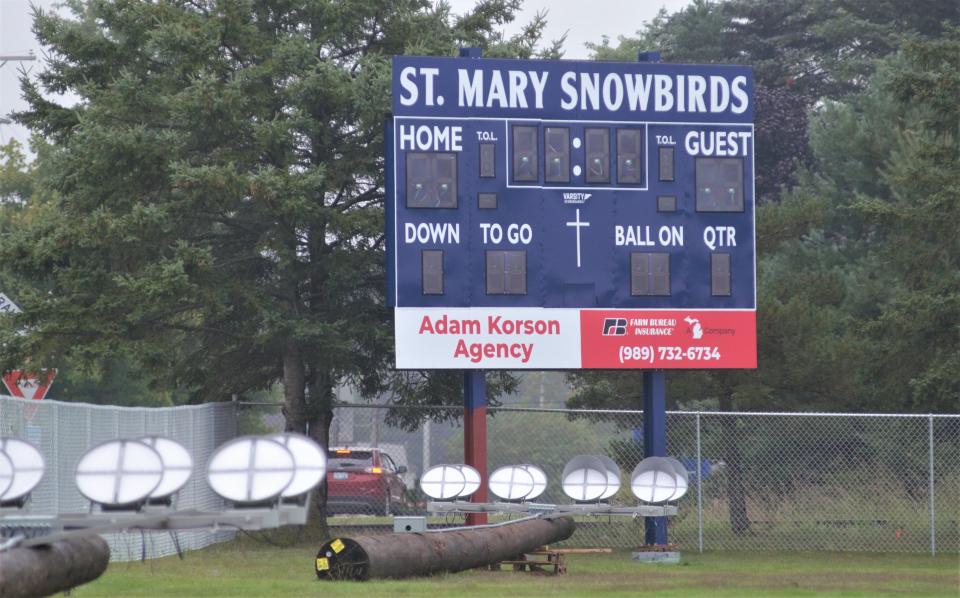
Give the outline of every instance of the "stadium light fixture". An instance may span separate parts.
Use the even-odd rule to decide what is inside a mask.
[[[185,447],[169,438],[157,436],[151,436],[140,439],[143,443],[153,448],[160,455],[163,466],[163,472],[160,484],[150,494],[148,498],[153,503],[169,503],[172,496],[184,486],[190,478],[193,470],[193,459]]]
[[[294,462],[294,476],[289,485],[280,494],[281,498],[288,499],[304,495],[317,486],[325,478],[327,467],[327,458],[325,453],[318,444],[308,437],[300,434],[291,433],[273,435],[269,437],[287,448],[293,456]]]
[[[11,506],[22,506],[31,492],[40,482],[45,471],[45,463],[42,453],[30,443],[19,439],[11,438],[0,438],[0,453],[5,454],[12,464],[12,472],[10,484],[5,491],[0,490],[0,507]],[[0,488],[4,484],[0,480]],[[0,473],[0,478],[4,477]]]
[[[607,479],[607,488],[601,495],[598,500],[605,500],[616,494],[619,490],[621,485],[620,474],[620,468],[613,459],[606,455],[596,455],[596,458],[601,461],[605,468]]]
[[[683,495],[684,489],[681,493],[678,482],[678,475],[672,463],[666,457],[648,457],[641,461],[634,470],[631,476],[631,489],[634,495],[641,501],[653,504],[664,503]]]
[[[155,449],[140,441],[126,439],[108,441],[93,448],[81,457],[75,471],[75,480],[77,488],[83,496],[92,502],[108,509],[138,509],[160,484],[164,471],[162,458]]]
[[[576,501],[580,502],[598,500],[608,490],[608,483],[607,470],[602,461],[594,456],[586,455],[581,455],[573,458],[567,463],[562,474],[562,489],[566,495]]]
[[[535,485],[533,475],[525,467],[518,465],[508,465],[495,470],[489,477],[488,488],[494,495],[504,500],[523,500],[533,492]]]
[[[449,500],[462,495],[467,485],[465,472],[460,466],[450,465],[437,465],[426,470],[421,477],[420,482],[421,490],[428,496],[437,500]]]
[[[533,500],[543,494],[547,487],[547,476],[543,469],[538,466],[530,464],[525,464],[520,466],[530,474],[533,480],[533,487],[530,493],[525,496],[525,500]]]
[[[465,483],[463,490],[456,496],[459,498],[465,498],[474,494],[480,487],[482,483],[481,477],[479,471],[469,465],[461,464],[456,466],[461,472],[464,475]]]
[[[0,496],[1,498],[13,484],[14,473],[14,469],[12,461],[5,452],[0,451]]]
[[[666,457],[667,460],[673,468],[676,477],[677,489],[670,500],[672,501],[677,500],[687,493],[689,486],[689,473],[682,463],[676,459],[671,457]]]
[[[221,497],[239,506],[257,506],[277,500],[293,480],[295,473],[294,457],[289,449],[275,440],[266,437],[245,436],[234,439],[220,446],[211,457],[207,472],[207,481],[212,490]]]

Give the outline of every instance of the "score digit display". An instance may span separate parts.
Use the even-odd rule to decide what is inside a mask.
[[[750,68],[735,66],[417,57],[393,58],[393,113],[386,126],[388,297],[395,312],[396,366],[402,369],[756,368],[756,325],[753,81]]]

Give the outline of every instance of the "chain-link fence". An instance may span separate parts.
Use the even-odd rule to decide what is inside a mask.
[[[690,491],[679,503],[679,515],[670,519],[670,540],[684,550],[821,550],[931,552],[960,552],[960,416],[721,413],[709,412],[669,412],[668,417],[668,453],[680,459],[690,472]],[[77,461],[88,448],[108,440],[157,434],[173,438],[188,448],[196,462],[195,475],[179,495],[177,508],[215,510],[223,506],[201,476],[214,449],[239,433],[260,433],[283,430],[279,405],[226,403],[166,408],[131,408],[0,398],[0,435],[22,438],[41,448],[49,470],[33,494],[28,512],[36,514],[83,512],[90,507],[74,487],[73,474]],[[382,474],[406,487],[403,498],[386,504],[376,490],[341,487],[330,495],[336,513],[330,523],[343,532],[386,533],[394,529],[384,510],[394,514],[424,513],[426,498],[418,492],[418,477],[433,464],[463,462],[463,430],[457,417],[461,410],[392,409],[380,406],[338,406],[330,433],[331,446],[350,450],[359,461],[375,451],[390,456],[390,462],[378,461]],[[508,464],[535,463],[547,472],[549,485],[540,502],[569,502],[558,486],[564,464],[576,454],[607,454],[620,465],[624,487],[611,501],[621,504],[636,504],[627,486],[631,470],[642,458],[642,413],[500,408],[488,411],[489,470]],[[109,537],[115,561],[174,554],[177,540],[182,549],[198,548],[231,537],[231,532],[147,533],[143,536],[130,534]],[[630,548],[643,542],[643,521],[619,517],[581,517],[570,545]],[[450,415],[448,422],[431,421],[430,416]],[[397,424],[406,421],[411,432]]]
[[[195,460],[195,473],[177,497],[176,508],[214,510],[222,508],[222,500],[208,488],[204,476],[195,474],[204,470],[215,448],[237,434],[236,406],[230,402],[163,408],[121,407],[59,402],[50,400],[32,401],[0,396],[0,437],[22,438],[42,450],[48,470],[32,495],[25,513],[37,515],[88,512],[90,503],[77,491],[74,481],[74,471],[79,460],[87,450],[103,442],[120,438],[138,438],[150,435],[161,435],[177,441],[186,447]],[[233,537],[233,532],[144,532],[140,534],[105,534],[111,549],[111,560],[118,561],[151,558],[175,554],[178,546],[183,550],[199,548]]]
[[[708,412],[669,412],[668,417],[668,453],[682,461],[690,472],[690,491],[679,503],[679,515],[669,520],[670,541],[687,550],[821,550],[903,552],[960,552],[960,416],[724,413]],[[564,463],[577,454],[607,454],[620,465],[624,486],[611,501],[622,504],[636,504],[628,488],[630,473],[643,456],[642,411],[604,412],[499,408],[488,411],[488,470],[507,464],[532,463],[543,467],[550,486],[538,502],[569,502],[559,487]],[[399,420],[409,421],[441,412],[361,405],[337,407],[330,434],[330,446],[356,449],[377,448],[408,470],[398,476],[408,487],[406,502],[391,507],[393,513],[424,513],[425,498],[417,490],[418,476],[431,465],[463,462],[463,431],[458,421],[439,423],[426,420],[411,432],[394,425]],[[577,534],[567,543],[580,546],[632,548],[643,543],[643,521],[617,517],[580,517]],[[378,499],[341,506],[330,523],[355,533],[358,525],[365,533],[393,531]],[[241,420],[249,432],[282,429],[283,420],[276,405],[246,405]],[[336,505],[340,494],[362,494],[364,490],[349,491],[342,483],[330,500]]]

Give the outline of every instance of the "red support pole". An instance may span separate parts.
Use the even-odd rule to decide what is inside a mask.
[[[479,488],[473,495],[471,500],[475,503],[487,502],[488,496],[486,410],[486,397],[485,374],[484,370],[466,370],[464,374],[464,451],[465,463],[473,467],[479,472],[481,483]],[[466,59],[480,59],[483,51],[477,48],[460,48],[459,57]],[[482,525],[488,523],[487,514],[467,514],[466,525]]]
[[[465,463],[479,471],[481,482],[480,488],[473,494],[471,501],[475,503],[487,502],[488,498],[487,489],[487,452],[485,372],[481,370],[467,370],[464,375],[464,451]],[[487,523],[487,515],[482,513],[467,515],[466,525],[482,525]]]

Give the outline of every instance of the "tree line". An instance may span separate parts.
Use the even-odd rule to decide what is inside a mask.
[[[644,48],[661,48],[667,61],[740,63],[753,65],[756,79],[758,370],[671,373],[668,396],[679,406],[748,410],[805,410],[891,412],[957,412],[960,408],[960,245],[960,186],[958,143],[960,80],[960,8],[950,3],[847,2],[842,0],[732,1],[715,3],[699,0],[673,15],[662,14],[634,36],[592,46],[596,58],[625,59]],[[575,373],[576,406],[641,406],[639,374]]]

